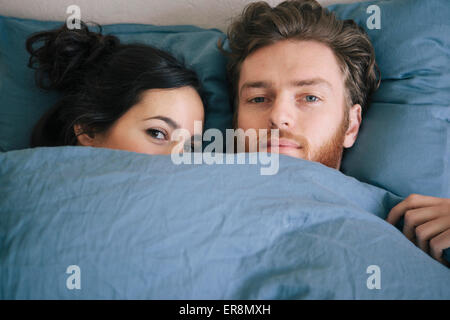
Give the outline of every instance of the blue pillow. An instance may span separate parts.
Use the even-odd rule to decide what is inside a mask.
[[[45,111],[55,103],[58,97],[58,93],[45,91],[36,87],[34,80],[34,71],[27,67],[29,55],[25,48],[26,38],[34,32],[60,27],[64,22],[55,22],[31,20],[0,16],[0,151],[7,151],[29,147],[29,142],[32,128]],[[161,26],[130,24],[103,25],[103,34],[115,34],[124,42],[134,42],[145,43],[167,51],[171,53],[188,67],[196,71],[202,84],[206,101],[206,112],[204,129],[215,128],[224,131],[231,126],[232,114],[227,90],[226,69],[226,59],[217,48],[217,40],[226,37],[221,31],[214,29],[204,29],[193,26]]]
[[[343,172],[360,180],[389,190],[399,195],[404,196],[415,193],[444,197],[450,197],[450,35],[450,8],[448,0],[398,0],[394,1],[373,1],[351,4],[329,6],[341,19],[352,19],[365,28],[375,48],[376,56],[381,72],[381,86],[373,97],[370,108],[363,119],[360,133],[356,143],[352,148],[345,152],[342,165]],[[375,13],[366,11],[370,5],[377,5],[380,10],[381,29],[368,29],[367,20]]]

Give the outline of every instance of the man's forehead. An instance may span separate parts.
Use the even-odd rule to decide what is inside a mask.
[[[281,82],[289,84],[293,82],[302,82],[320,79],[326,80],[321,82],[332,86],[334,82],[342,80],[342,75],[336,58],[332,50],[326,45],[313,41],[290,41],[284,40],[272,45],[267,46],[257,50],[247,57],[243,62],[241,66],[239,82],[239,88],[241,89],[245,82],[264,82],[268,83]],[[316,81],[315,85],[321,81]]]

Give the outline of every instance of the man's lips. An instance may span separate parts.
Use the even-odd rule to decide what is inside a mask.
[[[276,143],[272,144],[271,138],[268,142],[267,147],[274,147],[278,146],[278,148],[288,148],[299,149],[301,148],[300,144],[293,140],[282,138],[278,140],[278,143]]]

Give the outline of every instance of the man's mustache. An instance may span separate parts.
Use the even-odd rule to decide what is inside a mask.
[[[278,140],[283,139],[287,139],[291,140],[296,143],[302,148],[308,145],[309,144],[307,139],[302,135],[298,135],[288,131],[283,130],[279,130],[279,132],[278,137],[271,134],[271,131],[268,131],[267,138],[267,143],[271,142],[273,138],[274,143],[278,143]],[[266,142],[261,145],[266,145]]]
[[[279,130],[278,139],[276,136],[272,136],[271,131],[272,130],[268,130],[267,137],[266,141],[261,141],[260,139],[265,137],[258,135],[258,142],[261,147],[265,150],[267,148],[267,144],[269,143],[274,143],[278,144],[280,139],[287,139],[291,140],[299,145],[300,148],[304,149],[307,155],[309,150],[309,145],[310,145],[307,139],[302,135],[295,134],[289,131],[283,130]],[[272,142],[272,138],[274,139],[273,142]]]

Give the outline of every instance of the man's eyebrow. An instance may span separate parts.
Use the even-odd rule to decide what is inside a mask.
[[[242,86],[238,92],[238,96],[240,97],[243,92],[248,89],[254,88],[258,89],[269,89],[272,85],[272,83],[271,82],[263,81],[251,81],[249,82],[245,82]]]
[[[241,92],[242,91],[248,88],[269,88],[273,85],[270,82],[266,81],[255,81],[251,82],[245,82],[241,88]]]
[[[157,119],[161,120],[165,122],[171,127],[174,129],[177,129],[181,127],[179,124],[172,119],[168,117],[162,116],[153,116],[155,117],[151,117],[144,119],[144,121],[152,119]]]
[[[290,82],[290,85],[294,87],[310,86],[317,85],[324,85],[330,89],[332,88],[332,87],[331,83],[326,80],[322,78],[309,78],[311,79],[294,80]],[[272,87],[272,83],[268,81],[251,81],[243,84],[240,90],[240,92],[241,92],[247,89],[254,88],[258,88],[267,89]]]
[[[296,80],[292,81],[291,84],[291,85],[296,87],[299,86],[305,86],[320,85],[324,85],[328,87],[330,89],[332,89],[332,86],[330,82],[322,78],[310,78],[312,79]]]

